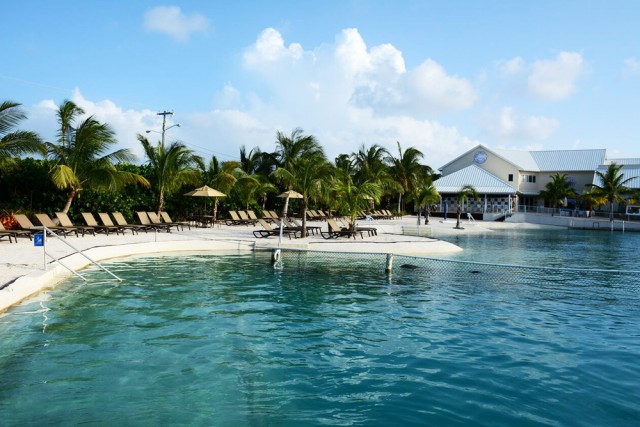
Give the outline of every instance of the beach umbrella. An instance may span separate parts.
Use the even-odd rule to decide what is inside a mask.
[[[277,197],[281,198],[285,198],[285,203],[283,213],[283,217],[286,217],[288,208],[289,199],[292,198],[297,198],[299,199],[304,197],[303,195],[295,191],[291,190],[287,191],[285,191],[285,192],[278,195]]]
[[[208,197],[215,198],[213,212],[213,220],[215,223],[217,211],[217,197],[226,197],[226,194],[223,193],[206,185],[201,187],[184,194],[185,196],[200,197]],[[205,200],[205,213],[206,211],[206,198]]]

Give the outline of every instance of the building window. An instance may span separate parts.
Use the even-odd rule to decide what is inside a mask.
[[[513,176],[514,178],[513,174],[508,174],[508,180],[509,182],[513,182]]]
[[[535,183],[536,181],[536,176],[534,175],[529,175],[523,174],[521,177],[521,182],[526,183]]]

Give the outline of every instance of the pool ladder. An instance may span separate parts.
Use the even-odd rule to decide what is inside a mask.
[[[101,265],[65,239],[63,239],[45,226],[43,226],[43,238],[44,258],[44,269],[47,270],[46,256],[50,257],[73,274],[85,281],[88,281],[88,279],[53,255],[47,252],[46,247],[47,233],[56,238],[71,248],[77,253],[83,256],[93,264],[100,268],[119,281],[123,280]]]

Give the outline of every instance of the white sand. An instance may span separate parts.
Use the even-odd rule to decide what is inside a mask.
[[[262,228],[258,226],[231,226],[221,225],[214,228],[194,228],[182,231],[141,233],[135,236],[128,232],[123,235],[70,236],[65,239],[48,238],[46,262],[43,247],[36,247],[27,238],[19,238],[17,243],[9,243],[7,238],[0,240],[0,287],[4,287],[0,292],[0,312],[43,290],[51,288],[71,275],[69,271],[53,260],[51,256],[58,258],[65,264],[77,271],[91,263],[61,241],[66,241],[96,261],[110,258],[152,253],[184,251],[250,251],[256,248],[277,246],[278,237],[255,239],[251,231]],[[453,244],[432,238],[403,235],[403,231],[416,232],[418,228],[416,217],[407,216],[400,220],[380,220],[369,223],[361,222],[361,226],[375,227],[378,231],[378,236],[368,236],[364,232],[364,239],[351,239],[343,238],[326,240],[318,234],[304,239],[283,239],[283,247],[326,251],[434,255],[462,250]],[[435,236],[464,233],[484,233],[499,228],[527,227],[527,224],[491,223],[480,222],[473,224],[463,221],[464,230],[454,229],[455,219],[444,222],[438,218],[433,218],[428,226],[420,225],[421,235],[428,229]],[[309,225],[320,225],[326,231],[326,223],[310,222]]]

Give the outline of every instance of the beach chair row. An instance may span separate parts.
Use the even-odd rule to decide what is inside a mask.
[[[280,217],[273,211],[263,211],[263,217],[259,218],[254,211],[250,210],[244,211],[240,210],[236,211],[231,209],[229,212],[229,218],[224,220],[226,225],[255,225],[260,218],[268,222],[273,222]]]
[[[80,213],[86,225],[75,225],[65,212],[56,212],[56,222],[47,213],[38,213],[34,215],[40,226],[35,225],[25,214],[14,214],[13,217],[18,224],[19,228],[7,230],[0,224],[0,238],[8,236],[10,243],[13,239],[16,243],[18,237],[27,237],[31,239],[34,234],[42,232],[42,225],[56,235],[65,237],[70,234],[83,237],[87,234],[95,235],[100,232],[108,235],[112,233],[124,235],[125,231],[129,231],[133,234],[137,234],[141,231],[147,232],[151,230],[170,232],[172,228],[183,230],[185,226],[190,227],[187,222],[173,222],[168,213],[162,211],[160,216],[153,212],[135,212],[140,224],[129,224],[120,212],[106,213],[97,213],[100,223],[92,213],[88,212]]]

